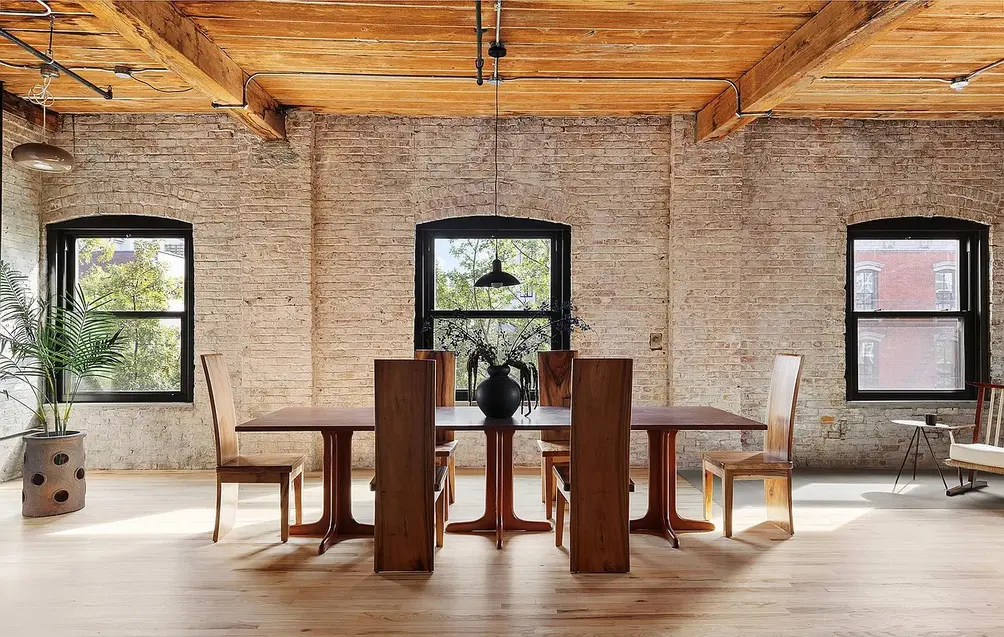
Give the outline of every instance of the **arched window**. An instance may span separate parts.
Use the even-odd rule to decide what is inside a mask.
[[[570,229],[567,225],[527,219],[483,216],[458,218],[420,224],[416,232],[416,294],[415,347],[427,349],[444,347],[438,337],[437,328],[444,320],[465,321],[475,330],[513,330],[532,329],[534,324],[548,325],[548,320],[567,316],[570,311]],[[520,279],[520,286],[495,289],[473,287],[474,280],[490,270],[495,256],[496,242],[503,269]],[[552,329],[548,345],[553,349],[568,349],[569,334]],[[466,374],[458,374],[457,400],[467,400]],[[459,353],[462,366],[466,358],[466,351]]]
[[[194,292],[191,224],[164,218],[108,215],[83,218],[49,225],[47,237],[49,289],[62,299],[80,287],[88,299],[105,298],[103,309],[114,315],[123,332],[125,363],[110,378],[88,379],[75,396],[78,402],[191,402],[193,398],[194,370],[193,342],[194,320]],[[71,379],[63,377],[57,390],[61,398],[66,397],[65,386]]]

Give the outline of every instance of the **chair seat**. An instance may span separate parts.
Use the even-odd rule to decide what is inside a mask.
[[[964,444],[954,443],[950,445],[949,458],[954,461],[975,465],[980,465],[994,468],[1004,471],[1004,448],[980,443]]]
[[[537,440],[537,445],[540,452],[544,457],[567,456],[570,454],[570,445],[566,442],[554,442],[541,440]]]
[[[257,470],[292,471],[298,468],[302,469],[306,460],[305,456],[294,454],[257,454],[255,455],[240,455],[219,466],[217,470]]]
[[[445,442],[436,446],[435,451],[436,457],[448,457],[453,454],[458,443],[458,441],[454,440]]]
[[[559,487],[562,491],[571,492],[570,465],[568,464],[560,464],[554,466],[554,470],[558,478]],[[634,493],[635,491],[635,483],[629,476],[629,492]]]
[[[438,466],[435,471],[433,488],[435,493],[442,492],[448,472],[448,468],[444,466]],[[371,492],[376,492],[376,476],[374,475],[369,484],[369,488]]]
[[[781,457],[759,452],[726,451],[702,453],[703,462],[722,469],[732,471],[787,471],[793,468],[792,462]]]

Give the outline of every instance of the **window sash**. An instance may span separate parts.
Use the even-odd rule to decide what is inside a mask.
[[[953,270],[957,285],[959,310],[889,311],[861,311],[854,309],[857,297],[853,283],[847,283],[846,320],[846,359],[847,401],[918,400],[975,400],[975,389],[969,384],[988,378],[988,335],[987,331],[989,278],[988,237],[985,227],[978,224],[952,219],[920,219],[900,219],[864,224],[872,227],[865,229],[849,227],[847,241],[847,282],[856,282],[854,263],[854,241],[865,239],[954,239],[960,241],[958,271]],[[858,337],[858,321],[867,318],[880,319],[907,318],[917,319],[962,318],[964,345],[964,388],[940,390],[863,390],[858,387],[859,360]]]
[[[167,219],[150,217],[127,217],[108,215],[74,220],[50,225],[47,232],[49,289],[54,302],[63,294],[76,288],[77,261],[76,244],[77,239],[94,238],[180,239],[184,241],[184,284],[183,288],[184,310],[143,311],[108,310],[109,314],[117,318],[154,319],[162,318],[181,319],[181,386],[179,390],[137,391],[78,392],[74,401],[79,403],[140,402],[194,402],[194,265],[193,230],[191,225]],[[65,374],[57,379],[56,393],[61,401],[66,397]]]
[[[562,318],[561,311],[519,310],[458,310],[435,309],[435,240],[471,238],[480,239],[541,239],[550,241],[550,302],[566,308],[570,301],[571,249],[570,228],[564,225],[510,217],[466,217],[419,225],[416,229],[416,297],[415,348],[428,349],[434,347],[434,334],[425,325],[429,319],[458,318],[485,318],[508,319],[545,318],[555,319]],[[554,350],[570,348],[569,335],[552,330],[550,346]],[[466,390],[457,390],[456,400],[468,400]]]

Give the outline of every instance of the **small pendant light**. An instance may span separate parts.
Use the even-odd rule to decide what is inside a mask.
[[[33,170],[54,173],[71,171],[74,166],[74,158],[69,152],[53,145],[46,143],[46,129],[47,107],[53,99],[48,89],[52,81],[60,76],[58,70],[52,63],[46,63],[41,66],[40,72],[42,77],[42,83],[33,88],[27,99],[41,106],[43,111],[42,124],[42,143],[29,143],[21,144],[13,148],[10,156],[17,165]],[[54,28],[54,22],[50,16],[49,48],[46,54],[52,61],[52,40]]]
[[[502,264],[498,255],[498,240],[495,236],[495,258],[492,266],[492,270],[478,278],[474,284],[475,288],[495,288],[508,287],[520,285],[520,281],[515,276],[502,270]],[[494,79],[495,87],[494,155],[495,184],[494,189],[494,212],[496,219],[499,215],[498,204],[498,136],[499,114],[499,102],[498,95],[500,80],[497,74]],[[500,43],[495,43],[489,52],[495,59],[497,70],[498,58],[505,54],[504,49]],[[501,55],[498,54],[501,49]]]

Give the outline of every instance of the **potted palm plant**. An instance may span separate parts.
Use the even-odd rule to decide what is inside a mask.
[[[0,260],[0,382],[5,387],[0,394],[30,410],[40,431],[25,437],[26,446],[23,477],[22,512],[25,517],[40,517],[80,510],[85,504],[84,433],[70,429],[71,415],[75,397],[82,382],[90,378],[106,376],[124,361],[120,349],[120,334],[111,315],[101,311],[102,300],[88,301],[80,290],[57,301],[30,295],[26,276]],[[7,388],[19,384],[23,389],[18,393]],[[61,384],[64,388],[62,397],[58,391]]]

